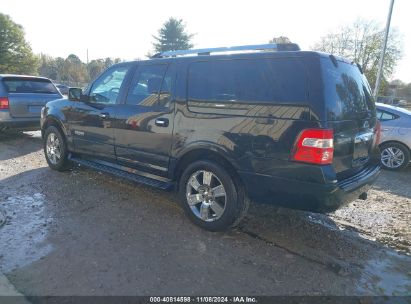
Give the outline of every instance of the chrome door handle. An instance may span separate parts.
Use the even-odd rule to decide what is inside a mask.
[[[166,118],[157,118],[155,121],[155,125],[162,127],[167,127],[169,124],[169,120]]]
[[[385,128],[381,129],[381,131],[389,131],[389,129],[388,128]]]

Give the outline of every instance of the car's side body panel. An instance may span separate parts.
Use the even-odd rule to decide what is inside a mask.
[[[393,119],[386,120],[382,119],[381,121],[382,131],[381,144],[392,141],[401,143],[408,147],[411,152],[411,115],[400,109],[396,109],[395,107],[379,104],[377,106],[378,110],[387,113],[394,115]]]

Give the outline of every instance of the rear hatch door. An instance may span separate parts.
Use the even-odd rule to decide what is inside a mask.
[[[375,139],[376,135],[375,132],[377,120],[374,100],[371,95],[370,87],[365,77],[356,65],[342,60],[338,60],[334,57],[330,56],[321,58],[324,87],[324,93],[327,112],[327,118],[329,126],[334,130],[334,162],[333,164],[339,180],[355,175],[371,162],[375,155],[376,147]]]
[[[62,98],[62,96],[50,80],[41,78],[19,77],[6,77],[2,79],[3,85],[8,93],[10,115],[15,118],[31,118],[40,117],[41,108],[49,101]]]

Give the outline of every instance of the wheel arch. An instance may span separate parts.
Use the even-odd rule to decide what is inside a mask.
[[[42,126],[41,133],[42,137],[44,137],[45,130],[50,126],[54,126],[60,130],[65,137],[67,136],[67,131],[66,129],[59,119],[54,116],[50,115],[45,119],[45,120]]]
[[[196,147],[186,151],[179,156],[176,160],[170,171],[172,172],[171,178],[174,180],[179,181],[184,170],[187,166],[195,161],[206,160],[214,162],[220,165],[230,173],[230,175],[235,177],[236,182],[242,183],[242,180],[237,172],[235,163],[229,160],[229,157],[220,149],[216,147],[208,145],[208,147],[202,146]]]
[[[385,141],[381,143],[380,143],[378,147],[381,149],[382,147],[383,146],[387,144],[398,144],[402,145],[407,148],[409,153],[411,154],[411,147],[407,146],[408,145],[400,141],[396,140],[388,140],[386,141]]]

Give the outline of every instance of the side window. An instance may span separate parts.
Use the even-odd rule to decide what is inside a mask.
[[[382,121],[387,121],[396,119],[397,117],[396,115],[383,111],[381,111],[377,110],[377,118]]]
[[[230,102],[271,103],[284,103],[301,104],[306,102],[307,93],[306,82],[306,74],[303,63],[295,59],[286,58],[286,60],[268,59],[224,60],[195,62],[190,65],[188,79],[188,96],[190,101],[209,102],[221,101]]]
[[[93,84],[90,93],[90,102],[102,103],[109,104],[115,104],[122,84],[130,66],[119,66],[110,69],[103,73]]]
[[[132,83],[129,89],[126,101],[127,104],[145,106],[150,107],[160,105],[158,104],[164,105],[168,101],[170,94],[171,76],[164,77],[167,69],[167,64],[157,64],[155,65],[143,65],[138,67],[133,78]]]

